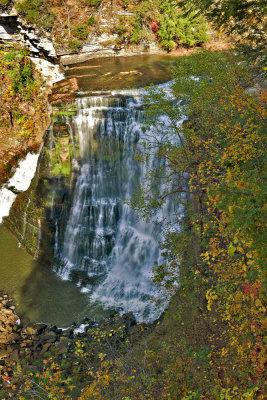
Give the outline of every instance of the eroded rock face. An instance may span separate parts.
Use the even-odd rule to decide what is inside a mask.
[[[78,83],[77,78],[69,78],[71,79],[66,79],[59,82],[57,82],[53,85],[52,92],[48,97],[48,100],[51,105],[64,104],[72,103],[75,99],[75,94],[79,87],[78,88]]]
[[[162,54],[162,50],[154,43],[149,43],[140,45],[130,46],[126,45],[118,47],[114,39],[114,35],[103,34],[99,36],[94,36],[84,43],[81,49],[78,54],[59,54],[62,65],[69,65],[86,61],[87,60],[95,58],[110,57],[122,57],[146,54]]]
[[[19,44],[29,49],[32,55],[40,56],[51,61],[55,61],[56,57],[56,52],[54,48],[53,44],[50,38],[43,32],[39,32],[39,30],[28,25],[27,25],[25,21],[19,17],[19,16],[14,9],[9,13],[0,13],[0,43],[6,42],[10,43]]]
[[[118,44],[118,35],[110,33],[110,27],[114,25],[117,17],[127,17],[132,13],[117,10],[112,18],[110,14],[108,19],[102,18],[99,24],[99,29],[103,33],[93,33],[88,36],[78,53],[65,46],[61,48],[54,46],[54,42],[51,34],[35,26],[29,25],[18,13],[14,7],[11,9],[0,12],[0,43],[11,43],[18,44],[28,48],[32,56],[42,58],[54,62],[59,60],[64,65],[74,64],[80,62],[93,58],[104,57],[129,56],[143,54],[158,54],[163,52],[158,45],[153,41],[140,45],[135,45],[123,44]],[[108,15],[108,8],[106,11]]]

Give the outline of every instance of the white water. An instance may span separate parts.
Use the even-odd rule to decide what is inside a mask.
[[[4,217],[8,216],[13,203],[15,200],[18,193],[25,191],[29,188],[31,181],[33,178],[36,170],[39,154],[40,153],[28,153],[25,158],[19,162],[15,172],[13,176],[9,180],[6,184],[4,184],[0,190],[0,223],[2,223]]]
[[[155,153],[144,163],[138,163],[133,158],[133,145],[139,147],[139,143],[158,139],[155,130],[142,132],[143,120],[142,101],[145,93],[144,88],[96,95],[76,100],[78,113],[72,120],[72,128],[79,136],[81,167],[74,191],[72,205],[65,232],[61,268],[55,268],[63,280],[71,279],[73,273],[88,277],[88,282],[82,285],[82,292],[87,293],[93,303],[100,303],[105,307],[119,308],[123,312],[133,312],[138,321],[151,321],[158,317],[167,304],[168,299],[161,299],[160,307],[156,307],[152,301],[160,297],[151,280],[154,263],[163,261],[159,249],[159,245],[166,222],[174,211],[173,204],[168,200],[150,223],[146,223],[137,216],[123,200],[132,196],[137,184],[145,184],[147,173],[160,165]],[[158,123],[168,131],[165,140],[169,140],[173,130],[170,126],[170,122],[166,116],[159,116]],[[159,87],[169,93],[170,83]],[[162,185],[158,188],[161,193],[166,188]]]

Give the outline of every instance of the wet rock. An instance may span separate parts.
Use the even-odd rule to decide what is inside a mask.
[[[137,323],[137,322],[133,314],[131,313],[127,313],[122,316],[122,320],[124,324],[126,329],[130,329],[129,328],[136,325]]]
[[[41,353],[45,353],[46,352],[50,349],[51,345],[51,343],[46,343],[44,344],[43,344],[42,348]]]
[[[45,343],[55,343],[56,341],[56,334],[52,331],[47,333],[43,336],[42,337],[42,342]]]
[[[30,323],[30,319],[26,317],[24,318],[22,318],[21,321],[21,326],[23,327],[27,327]]]
[[[42,343],[39,342],[35,347],[34,350],[37,351],[41,351],[43,347]]]
[[[74,333],[72,329],[70,329],[69,332],[68,337],[72,339],[74,337]]]
[[[37,334],[39,335],[41,334],[46,330],[47,326],[48,325],[41,323],[36,324],[34,325],[36,329]]]

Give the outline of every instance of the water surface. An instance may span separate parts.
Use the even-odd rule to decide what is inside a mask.
[[[21,248],[16,238],[2,225],[0,225],[0,280],[1,290],[11,295],[16,305],[16,311],[20,317],[28,317],[30,320],[53,324],[62,327],[67,327],[73,322],[80,322],[86,317],[90,317],[93,319],[102,319],[108,314],[100,307],[89,307],[89,301],[87,296],[80,291],[78,287],[71,282],[62,280],[50,269],[34,260],[33,257]]]
[[[80,90],[84,91],[89,90],[95,90],[104,91],[102,90],[126,89],[142,87],[152,84],[157,84],[165,82],[171,79],[173,68],[178,59],[170,56],[148,55],[140,55],[140,56],[105,58],[100,58],[77,64],[69,68],[66,72],[66,77],[77,77]]]

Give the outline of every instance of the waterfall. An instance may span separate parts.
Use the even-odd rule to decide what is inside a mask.
[[[0,205],[1,203],[0,212],[0,223],[2,223],[3,218],[9,215],[9,212],[14,201],[15,201],[17,194],[27,190],[29,188],[31,181],[34,176],[36,170],[39,154],[40,153],[28,153],[24,159],[20,160],[13,176],[9,180],[6,184],[4,184],[0,190]]]
[[[23,241],[25,235],[26,229],[27,215],[27,211],[30,204],[30,197],[27,202],[27,204],[24,212],[23,223],[22,233],[21,237],[21,241]],[[21,243],[19,243],[19,248],[21,245]]]
[[[39,254],[40,248],[42,236],[42,231],[41,222],[39,218],[38,221],[38,239],[36,251],[34,255],[34,259],[36,259],[37,261]]]
[[[173,206],[168,200],[163,209],[157,216],[157,220],[147,223],[140,219],[124,201],[132,195],[137,185],[145,182],[147,173],[159,161],[153,156],[145,163],[139,163],[133,158],[134,146],[138,146],[138,141],[145,141],[147,133],[142,131],[143,112],[142,107],[143,89],[102,94],[92,93],[90,96],[76,99],[77,107],[77,115],[66,119],[66,124],[72,126],[72,136],[79,136],[80,167],[74,190],[72,203],[65,230],[59,265],[54,268],[61,278],[66,280],[75,278],[82,287],[82,292],[87,292],[92,303],[101,304],[105,307],[120,309],[124,312],[132,311],[139,321],[155,319],[165,307],[167,299],[163,300],[159,309],[150,300],[157,298],[158,294],[151,281],[152,269],[155,262],[162,262],[162,257],[159,250],[159,241],[162,237],[165,220]],[[54,253],[58,253],[58,221],[55,221],[56,236]]]

